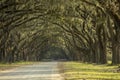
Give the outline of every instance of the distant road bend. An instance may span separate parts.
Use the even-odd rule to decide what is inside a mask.
[[[59,70],[57,67],[58,62],[42,62],[41,64],[41,62],[37,64],[28,65],[14,69],[9,71],[1,72],[0,75],[0,80],[63,80],[63,77],[60,75]]]

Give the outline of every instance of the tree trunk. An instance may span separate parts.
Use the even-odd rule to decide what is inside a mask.
[[[114,21],[116,34],[112,37],[112,64],[120,64],[120,20],[115,14],[113,17]]]
[[[118,36],[120,36],[120,33],[118,33],[117,36],[116,35],[117,38],[113,40],[112,45],[112,64],[120,64],[120,37],[117,37]]]

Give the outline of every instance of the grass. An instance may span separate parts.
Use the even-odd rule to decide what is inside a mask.
[[[120,74],[118,71],[117,73],[118,66],[114,66],[102,65],[89,64],[85,63],[73,62],[67,62],[63,63],[64,65],[64,74],[65,80],[120,80]]]
[[[32,64],[34,62],[24,62],[20,61],[22,62],[17,62],[9,64],[10,63],[0,63],[0,71],[2,71],[12,69],[16,67],[20,67],[19,66]]]

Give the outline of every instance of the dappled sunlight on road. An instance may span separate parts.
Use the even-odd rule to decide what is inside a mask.
[[[61,74],[27,74],[29,75],[25,74],[27,75],[19,75],[11,76],[13,75],[9,76],[2,76],[1,75],[0,80],[17,80],[15,79],[20,80],[22,79],[23,80],[34,80],[32,79],[37,80],[42,80],[40,79],[46,80],[62,80],[61,76],[59,75]]]
[[[58,67],[57,69],[57,64],[59,63],[56,62],[42,62],[44,63],[40,63],[31,65],[23,66],[25,67],[20,67],[10,71],[7,71],[0,73],[0,80],[22,80],[20,79],[25,80],[63,80],[63,79],[60,74],[59,71]]]

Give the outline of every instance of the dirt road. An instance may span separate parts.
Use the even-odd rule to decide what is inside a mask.
[[[12,70],[1,72],[0,73],[0,80],[63,80],[62,76],[60,75],[59,70],[57,67],[58,62],[40,62],[40,63],[29,65],[23,66]]]

